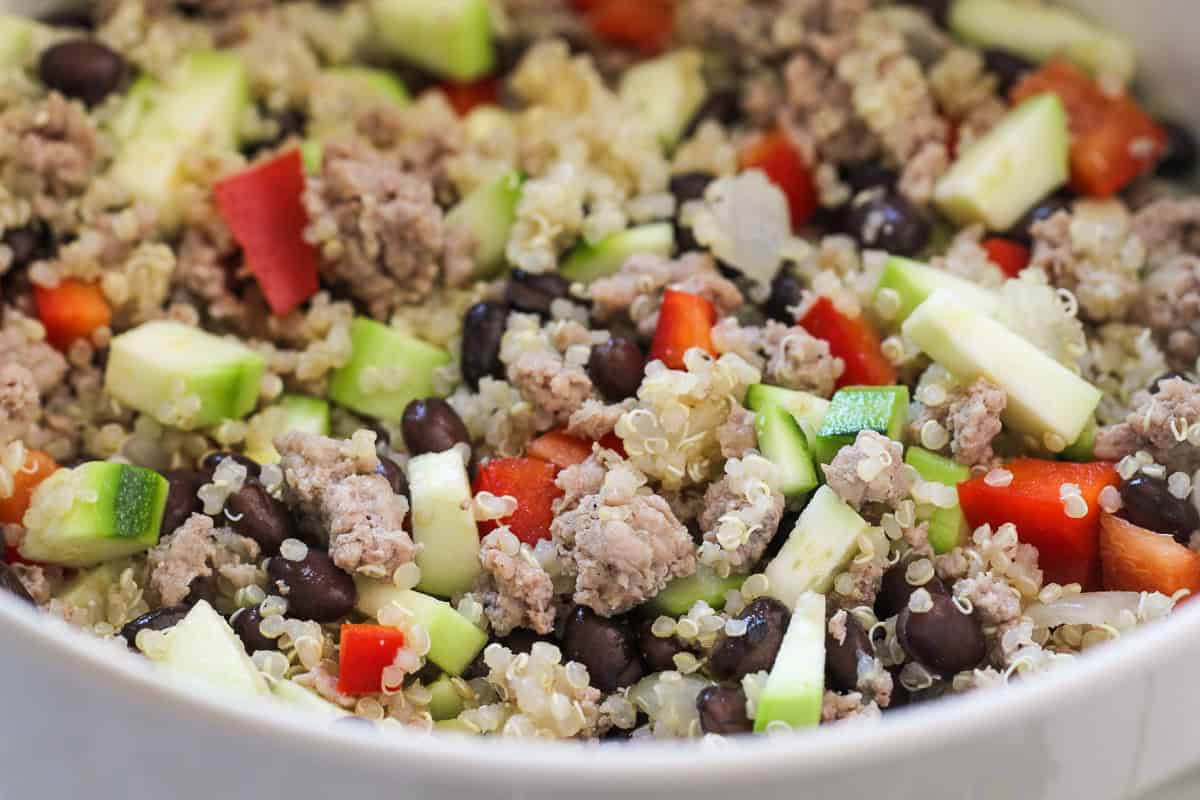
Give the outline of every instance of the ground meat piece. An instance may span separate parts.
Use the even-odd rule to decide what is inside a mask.
[[[463,128],[459,117],[441,92],[424,92],[414,103],[403,107],[389,102],[371,102],[355,116],[355,129],[376,148],[385,152],[389,160],[407,173],[433,186],[439,199],[447,199],[451,190],[447,169],[448,162],[462,150]]]
[[[338,690],[338,670],[336,662],[329,660],[323,660],[314,668],[306,672],[299,673],[292,678],[295,682],[314,691],[324,699],[340,707],[348,709],[354,708],[358,698],[351,695],[344,694]]]
[[[1142,285],[1140,296],[1134,310],[1135,319],[1151,328],[1163,344],[1168,355],[1182,368],[1191,367],[1200,355],[1200,258],[1190,255],[1178,255],[1164,262],[1150,273]]]
[[[914,403],[909,426],[910,435],[914,441],[923,441],[922,430],[931,420],[942,426],[949,435],[948,447],[956,460],[964,465],[971,466],[989,463],[994,455],[991,445],[992,440],[1001,432],[1002,424],[1000,417],[1006,406],[1007,396],[1003,390],[984,378],[979,378],[968,387],[955,386],[948,391],[946,400],[937,406],[929,406],[919,402]]]
[[[790,327],[770,319],[766,324],[763,334],[763,349],[766,356],[765,380],[770,383],[813,393],[823,397],[830,396],[845,367],[843,360],[832,355],[827,341],[814,337],[798,325]]]
[[[32,374],[26,367],[13,363],[0,366],[0,444],[6,443],[37,419],[40,413],[40,396]]]
[[[372,442],[365,437],[342,440],[301,432],[289,432],[278,437],[274,443],[281,456],[280,464],[286,480],[288,505],[298,505],[305,514],[314,514],[325,490],[332,485],[353,475],[372,475],[380,464]]]
[[[556,484],[565,494],[555,502],[554,512],[558,514],[575,509],[586,496],[598,493],[603,485],[607,469],[607,463],[593,454],[582,462],[561,470],[556,478]]]
[[[1124,422],[1103,428],[1098,432],[1095,445],[1095,455],[1099,459],[1113,462],[1145,449],[1161,464],[1172,470],[1192,471],[1200,465],[1200,451],[1189,442],[1189,430],[1200,421],[1200,386],[1179,377],[1158,382],[1158,393],[1153,395],[1143,391],[1134,396],[1135,407]]]
[[[203,303],[211,317],[222,320],[240,320],[244,315],[241,302],[229,286],[230,266],[238,261],[238,246],[231,233],[215,210],[211,208],[211,213],[202,224],[190,225],[185,228],[178,249],[175,268],[171,277],[172,283],[185,289]]]
[[[32,600],[39,606],[44,606],[50,602],[57,583],[61,582],[61,575],[57,575],[51,572],[57,568],[40,565],[18,563],[11,566]]]
[[[848,609],[860,606],[873,606],[876,597],[879,593],[883,575],[888,564],[880,558],[852,561],[848,569],[835,578],[833,590],[834,601],[839,607]]]
[[[585,370],[579,367],[566,365],[561,357],[547,351],[530,351],[521,354],[507,369],[508,380],[537,408],[547,413],[560,423],[566,423],[594,393],[593,385]]]
[[[657,323],[657,313],[662,289],[671,286],[706,297],[716,305],[719,317],[731,315],[743,304],[744,298],[734,283],[720,276],[711,255],[689,252],[675,261],[646,253],[630,256],[615,275],[593,281],[590,287],[594,314],[597,320],[604,322],[626,313],[637,326],[641,334],[651,336]]]
[[[528,546],[522,544],[505,528],[500,528],[487,535],[481,542],[480,559],[483,571],[478,580],[475,592],[482,603],[494,633],[499,636],[507,636],[514,628],[525,627],[543,635],[553,633],[556,610],[554,603],[554,587],[551,577],[537,560]]]
[[[951,449],[956,460],[963,464],[972,465],[986,463],[994,457],[991,442],[1000,432],[1002,427],[1000,416],[1006,407],[1007,397],[1003,389],[980,377],[967,389],[965,394],[950,400],[947,426],[951,434]]]
[[[716,434],[720,447],[722,456],[728,459],[741,458],[757,446],[754,412],[748,410],[735,401],[731,407],[729,417],[716,429]]]
[[[184,523],[149,552],[147,558],[150,589],[158,595],[162,605],[175,605],[187,598],[193,579],[212,576],[215,568],[224,575],[230,566],[250,564],[257,560],[260,550],[255,541],[237,535],[227,528],[215,528],[212,518],[201,514],[192,514]]]
[[[658,493],[668,504],[676,518],[682,523],[691,526],[698,520],[705,507],[704,493],[695,489],[685,490],[660,489]]]
[[[1172,197],[1158,200],[1143,207],[1133,215],[1132,230],[1141,240],[1148,252],[1148,259],[1152,268],[1181,253],[1200,254],[1200,198],[1195,197],[1177,198]]]
[[[865,720],[878,719],[881,715],[879,707],[874,701],[865,701],[863,696],[860,692],[839,693],[827,690],[824,694],[821,713],[821,724],[827,724],[852,719]]]
[[[1076,217],[1064,210],[1032,225],[1033,245],[1030,266],[1043,269],[1056,287],[1072,291],[1078,300],[1082,318],[1095,322],[1122,318],[1136,299],[1141,285],[1138,274],[1144,260],[1144,249],[1139,240],[1130,238],[1122,231],[1116,230],[1112,222],[1103,223],[1108,229],[1102,235],[1094,231],[1099,223],[1086,219],[1079,220],[1085,227],[1082,241],[1074,234]]]
[[[398,566],[413,561],[420,549],[403,528],[404,519],[409,509],[406,498],[396,493],[383,475],[354,475],[329,486],[321,500],[322,512],[330,539],[329,553],[336,566],[347,572],[361,572],[379,577],[390,576]]]
[[[938,141],[931,141],[922,145],[912,159],[905,163],[898,182],[898,190],[903,197],[918,207],[927,207],[932,199],[935,186],[948,169],[950,164],[949,150],[945,143]]]
[[[51,92],[45,99],[34,104],[15,104],[0,117],[0,150],[3,160],[0,164],[0,178],[8,191],[31,202],[36,216],[55,220],[63,215],[62,201],[83,193],[91,180],[97,164],[99,149],[95,125],[80,103],[68,100],[56,92]]]
[[[327,280],[340,284],[365,304],[375,318],[385,319],[399,305],[418,302],[433,293],[446,245],[442,212],[435,202],[431,183],[407,173],[388,160],[360,145],[334,142],[326,147],[321,176],[309,180],[303,199],[312,221],[306,235],[319,246]]]
[[[700,551],[700,561],[719,571],[746,572],[757,562],[776,533],[783,515],[784,497],[770,482],[774,467],[760,456],[732,460],[726,464],[726,476],[709,486],[704,495],[704,508],[699,517],[699,525],[705,539]]]
[[[608,404],[595,399],[587,399],[571,415],[567,425],[568,433],[592,440],[598,440],[612,433],[621,416],[632,407],[632,400],[614,404]]]
[[[874,431],[864,430],[859,432],[853,445],[842,447],[831,463],[822,467],[828,485],[837,495],[858,510],[872,504],[881,504],[892,508],[908,495],[912,487],[910,471],[903,469],[903,445]]]
[[[978,618],[984,625],[993,626],[1012,621],[1021,615],[1021,597],[1004,580],[989,573],[984,573],[974,577],[965,577],[955,583],[953,589],[954,595],[970,601]]]
[[[18,365],[28,370],[39,394],[45,395],[62,383],[68,371],[68,364],[64,356],[45,341],[44,331],[38,322],[24,316],[12,309],[3,309],[4,324],[0,328],[0,364]]]
[[[379,460],[374,448],[374,435],[361,430],[350,440],[338,440],[313,434],[293,432],[277,437],[275,444],[281,455],[280,463],[287,485],[285,499],[300,510],[300,524],[312,534],[322,538],[328,535],[330,556],[338,567],[348,572],[358,571],[378,577],[388,576],[398,567],[413,560],[421,549],[403,529],[403,521],[409,509],[405,498],[395,493],[385,477],[376,473]]]
[[[624,612],[655,596],[671,579],[692,574],[696,567],[695,547],[687,530],[675,517],[666,501],[645,488],[645,476],[625,462],[617,462],[607,471],[597,492],[582,497],[574,507],[562,504],[550,527],[564,573],[575,579],[574,601],[606,617]],[[580,478],[578,473],[558,483],[566,492]]]

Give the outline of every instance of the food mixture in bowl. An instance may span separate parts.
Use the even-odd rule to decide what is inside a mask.
[[[5,542],[0,587],[46,612],[225,694],[310,708],[316,720],[562,738],[639,738],[785,731],[847,720],[1032,676],[1169,613],[1200,581],[1200,385],[1200,200],[1179,187],[1196,160],[1193,138],[1127,93],[1136,65],[1126,40],[1062,7],[1009,0],[884,4],[855,0],[389,0],[277,3],[248,0],[106,0],[78,18],[0,20],[0,514]]]

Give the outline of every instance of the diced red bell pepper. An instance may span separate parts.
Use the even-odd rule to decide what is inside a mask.
[[[369,694],[383,691],[383,670],[392,664],[398,651],[404,646],[405,638],[402,631],[394,627],[370,624],[342,624],[340,631],[338,690],[346,694]]]
[[[819,205],[818,195],[812,172],[784,130],[778,130],[756,140],[741,154],[741,169],[761,169],[771,182],[783,192],[788,201],[793,230],[801,227],[812,217]]]
[[[543,434],[529,443],[525,451],[528,456],[550,462],[560,469],[581,463],[591,455],[593,443],[587,439],[570,435],[563,429],[556,429]]]
[[[243,250],[245,258],[274,314],[283,315],[297,307],[319,290],[317,250],[303,236],[309,220],[301,199],[306,182],[300,150],[292,149],[274,158],[216,182],[214,193],[219,212]]]
[[[1105,93],[1098,82],[1074,65],[1060,61],[1051,61],[1019,82],[1011,92],[1015,103],[1040,93],[1053,92],[1059,96],[1067,110],[1072,138],[1070,157],[1072,188],[1079,193],[1097,197],[1110,197],[1138,176],[1152,169],[1166,151],[1167,134],[1134,100],[1124,94],[1115,96]]]
[[[593,441],[568,434],[565,430],[560,428],[548,432],[531,441],[525,450],[528,456],[550,462],[560,469],[582,463],[592,454]],[[614,433],[608,433],[598,441],[601,447],[615,451],[624,456],[623,441]]]
[[[501,525],[507,525],[519,540],[531,546],[550,536],[550,525],[554,517],[553,502],[564,494],[554,481],[559,468],[554,464],[539,458],[524,457],[516,458],[493,459],[480,468],[473,488],[475,493],[487,491],[497,496],[513,496],[519,505],[514,513],[500,520],[482,521],[478,524],[483,536]]]
[[[1110,104],[1103,124],[1076,137],[1071,149],[1071,187],[1080,194],[1102,198],[1114,195],[1137,177],[1151,171],[1166,151],[1168,138],[1166,132],[1130,98],[1122,97]]]
[[[986,252],[990,261],[1000,268],[1009,277],[1017,277],[1019,273],[1027,267],[1030,259],[1030,250],[1022,244],[1013,240],[996,237],[984,239],[981,245]]]
[[[852,318],[840,313],[828,297],[820,297],[797,323],[815,337],[827,341],[832,354],[845,362],[845,370],[837,382],[837,388],[852,385],[891,385],[897,383],[897,374],[894,366],[883,353],[880,338],[869,322],[863,317]]]
[[[58,465],[50,455],[40,450],[27,449],[22,468],[13,474],[13,491],[8,497],[0,497],[0,523],[20,524],[30,504],[33,492],[40,483],[58,469]]]
[[[496,76],[488,76],[468,83],[451,82],[447,81],[440,84],[439,88],[445,93],[449,102],[459,116],[463,118],[476,108],[483,105],[494,105],[498,103],[500,83]]]
[[[1099,532],[1100,520],[1099,493],[1107,486],[1119,486],[1120,477],[1111,463],[1072,463],[1026,458],[1007,463],[1003,468],[1012,473],[1012,482],[1006,486],[990,486],[982,475],[958,484],[960,505],[972,529],[986,523],[996,527],[1008,522],[1015,523],[1019,540],[1036,546],[1039,552],[1039,563],[1047,580],[1063,584],[1078,582],[1087,590],[1096,588],[1099,580]],[[1084,517],[1076,518],[1067,515],[1061,493],[1062,484],[1076,484],[1088,508]]]
[[[586,3],[591,9],[587,11],[590,30],[600,39],[649,54],[660,52],[668,46],[673,32],[674,22],[674,10],[672,0],[605,0],[601,2]]]
[[[1104,514],[1101,518],[1100,546],[1104,589],[1117,591],[1160,592],[1169,596],[1183,588],[1195,593],[1200,590],[1200,554],[1177,542],[1172,536],[1151,531],[1112,515]]]
[[[710,301],[698,295],[671,289],[666,289],[648,358],[661,360],[672,369],[685,369],[684,356],[689,349],[698,347],[715,356],[715,347],[712,341],[711,331],[717,320],[716,309]]]
[[[95,330],[111,323],[112,313],[108,302],[99,286],[72,279],[64,279],[54,289],[34,285],[34,295],[39,318],[46,330],[47,341],[56,348],[64,351],[76,340],[90,337]]]

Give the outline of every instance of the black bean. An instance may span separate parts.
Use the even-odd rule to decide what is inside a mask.
[[[160,528],[162,536],[172,533],[194,513],[203,513],[203,504],[197,494],[202,485],[207,482],[207,476],[197,470],[177,469],[164,473],[169,485],[168,495]]]
[[[592,348],[587,366],[588,373],[595,386],[606,399],[616,402],[636,395],[644,374],[645,357],[640,347],[634,340],[623,337],[612,337],[606,341]]]
[[[795,313],[788,309],[797,306],[801,302],[803,291],[803,286],[799,279],[785,267],[775,277],[772,281],[770,294],[763,306],[764,313],[770,318],[789,325],[794,325],[796,321]]]
[[[871,189],[883,188],[888,190],[894,186],[898,178],[898,172],[874,160],[870,160],[856,164],[849,165],[841,170],[841,176],[843,181],[848,184],[854,194]]]
[[[39,76],[45,85],[60,92],[68,97],[79,99],[88,105],[95,105],[121,86],[127,77],[128,65],[122,56],[99,41],[87,38],[78,38],[63,41],[48,48],[42,53],[39,64]]]
[[[1188,128],[1172,120],[1161,120],[1159,124],[1165,129],[1168,138],[1166,150],[1155,169],[1158,175],[1168,178],[1184,178],[1194,172],[1197,160],[1197,141]]]
[[[0,561],[0,589],[8,592],[14,595],[18,598],[32,605],[36,604],[21,581],[14,569],[4,561]]]
[[[556,299],[567,298],[569,294],[570,282],[556,273],[532,273],[519,269],[514,269],[507,284],[506,291],[506,301],[512,308],[523,312],[549,316],[551,303]]]
[[[222,460],[228,458],[245,467],[249,478],[258,478],[262,467],[256,462],[248,457],[241,454],[224,451],[213,451],[202,458],[200,468],[210,481],[215,470]]]
[[[411,401],[403,412],[401,427],[404,440],[408,451],[413,455],[447,450],[459,443],[470,443],[470,437],[465,425],[458,414],[450,404],[441,398],[433,397]]]
[[[651,673],[678,669],[673,659],[676,654],[687,651],[674,636],[660,637],[655,635],[652,631],[653,620],[647,618],[639,628],[638,642],[641,655],[647,669]]]
[[[704,121],[711,119],[727,126],[735,124],[742,117],[741,98],[741,93],[739,89],[734,87],[716,89],[710,93],[700,107],[686,125],[682,134],[683,140],[691,137]]]
[[[257,542],[266,556],[275,555],[284,540],[293,536],[292,520],[286,505],[280,500],[272,496],[258,480],[247,479],[239,490],[228,497],[225,504],[225,517],[236,532]]]
[[[669,190],[675,198],[678,206],[686,202],[702,198],[708,186],[715,179],[712,174],[705,172],[691,172],[672,176],[669,182]]]
[[[12,253],[10,265],[11,269],[20,269],[39,259],[51,257],[53,250],[53,238],[47,226],[39,220],[34,220],[24,226],[8,230],[5,234],[3,240]]]
[[[263,635],[260,628],[263,618],[259,606],[240,609],[231,619],[231,627],[242,641],[247,652],[252,654],[256,651],[271,651],[279,649],[277,640]]]
[[[381,456],[379,466],[375,471],[384,476],[395,493],[407,497],[409,493],[409,488],[406,476],[402,468],[391,459],[385,456]]]
[[[697,707],[700,717],[701,728],[705,733],[720,734],[750,733],[754,725],[747,716],[745,691],[740,687],[728,687],[713,685],[701,690],[697,697]]]
[[[897,636],[905,652],[932,672],[943,677],[951,677],[956,673],[976,667],[986,657],[986,644],[980,625],[971,615],[964,614],[949,595],[932,594],[932,608],[924,612],[914,612],[907,605],[900,611],[896,626]]]
[[[1049,218],[1059,211],[1064,210],[1069,211],[1071,207],[1071,200],[1069,195],[1064,192],[1058,192],[1047,197],[1028,211],[1004,234],[1005,238],[1010,238],[1027,245],[1031,244],[1033,236],[1032,229],[1035,224]]]
[[[884,573],[874,606],[876,616],[882,620],[900,613],[901,609],[906,607],[913,592],[920,587],[910,584],[907,579],[907,571],[914,559],[902,559],[892,566]],[[936,575],[922,586],[932,594],[946,594],[946,589],[942,581]]]
[[[874,646],[867,632],[853,615],[846,613],[845,634],[841,643],[827,632],[826,637],[826,675],[829,686],[836,690],[848,692],[856,690],[858,679],[858,666],[861,660],[874,656]]]
[[[921,211],[898,193],[887,189],[877,188],[858,193],[851,202],[846,218],[847,232],[865,247],[884,250],[893,255],[912,256],[918,255],[930,240],[931,224]]]
[[[903,4],[917,7],[926,11],[932,19],[940,25],[945,25],[950,6],[951,0],[903,0]]]
[[[273,592],[277,591],[288,600],[288,616],[321,622],[331,622],[347,615],[353,610],[357,597],[355,584],[351,576],[337,567],[326,553],[310,547],[304,559],[295,562],[278,555],[269,560],[267,570]]]
[[[1176,371],[1170,371],[1152,380],[1148,388],[1148,392],[1153,395],[1158,393],[1161,389],[1160,384],[1165,381],[1177,379],[1191,382],[1189,377],[1183,373]]]
[[[120,635],[127,641],[129,648],[136,648],[136,636],[142,630],[162,631],[171,628],[183,619],[191,608],[187,605],[181,604],[179,605],[167,606],[152,610],[140,616],[125,624],[120,631]]]
[[[1155,532],[1171,535],[1180,543],[1187,544],[1193,532],[1200,530],[1200,513],[1189,500],[1178,498],[1171,494],[1164,479],[1139,474],[1122,484],[1120,491],[1123,505],[1117,515],[1134,524]]]
[[[480,379],[486,376],[502,379],[505,373],[504,366],[499,357],[501,340],[505,329],[508,313],[507,307],[497,302],[484,301],[470,307],[464,317],[461,350],[461,369],[464,379],[471,388],[477,390]]]
[[[759,597],[749,604],[736,618],[747,622],[746,632],[740,636],[726,636],[717,642],[709,658],[710,673],[716,678],[724,681],[739,680],[747,674],[761,670],[769,670],[773,664],[790,620],[788,609],[779,601],[769,597]]]
[[[680,255],[691,252],[703,252],[707,249],[697,241],[691,227],[686,226],[676,220],[672,223],[673,227],[675,244],[674,249],[674,255]]]
[[[587,607],[579,606],[569,615],[562,637],[562,649],[564,660],[578,661],[587,667],[592,685],[606,693],[632,684],[642,677],[644,670],[637,647],[637,639],[627,619],[601,617]]]
[[[985,64],[988,70],[997,76],[999,83],[999,92],[1005,96],[1021,79],[1026,74],[1034,69],[1034,65],[1025,59],[1010,52],[996,49],[990,49],[983,52]]]
[[[883,710],[885,713],[891,711],[901,708],[916,702],[919,698],[913,695],[908,688],[903,685],[900,678],[900,669],[895,669],[890,671],[893,679],[893,686],[889,705]]]
[[[183,602],[189,608],[202,600],[214,606],[218,596],[217,578],[215,574],[196,576],[189,585],[189,591]]]

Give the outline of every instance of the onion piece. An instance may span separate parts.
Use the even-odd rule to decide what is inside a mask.
[[[705,192],[704,201],[689,208],[692,218],[683,220],[691,224],[696,241],[709,247],[715,256],[735,268],[748,278],[765,287],[774,278],[782,262],[784,249],[792,239],[789,205],[785,195],[759,170],[750,170],[734,176],[714,180]]]
[[[1036,628],[1050,628],[1062,625],[1116,625],[1125,610],[1136,620],[1141,600],[1141,593],[1124,591],[1102,591],[1070,595],[1049,603],[1033,603],[1024,611]]]

